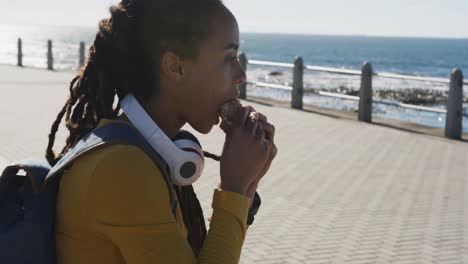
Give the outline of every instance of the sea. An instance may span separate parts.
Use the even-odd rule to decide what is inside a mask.
[[[306,65],[310,65],[345,69],[360,70],[364,62],[371,62],[375,72],[444,78],[448,80],[453,68],[460,68],[468,77],[468,39],[426,38],[396,37],[307,35],[252,33],[241,33],[241,51],[246,54],[248,59],[288,63],[292,63],[297,56],[301,56]],[[0,24],[0,63],[15,65],[17,60],[17,40],[21,37],[23,45],[23,64],[28,67],[46,68],[47,39],[53,40],[54,66],[57,70],[76,71],[79,66],[79,41],[85,41],[87,48],[93,41],[97,28],[87,27]],[[373,114],[381,117],[416,123],[433,127],[445,127],[445,115],[374,103]],[[305,89],[325,90],[358,90],[360,85],[360,77],[319,72],[305,71],[304,76]],[[373,90],[429,90],[448,91],[448,84],[444,84],[422,81],[397,80],[377,77],[373,81]],[[247,74],[250,81],[268,82],[292,86],[292,69],[283,68],[248,65]],[[304,96],[304,104],[350,111],[357,111],[357,102],[320,96],[307,92]],[[287,101],[291,101],[291,92],[283,90],[249,86],[248,95],[263,97]],[[465,84],[464,91],[463,130],[468,133],[468,88]],[[443,109],[446,105],[440,104],[426,106]]]

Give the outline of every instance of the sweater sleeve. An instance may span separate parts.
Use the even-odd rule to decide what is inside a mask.
[[[212,203],[213,211],[212,219],[205,243],[197,261],[186,239],[184,232],[174,219],[170,206],[168,188],[160,170],[145,153],[135,146],[112,146],[113,150],[103,157],[96,167],[89,185],[89,190],[87,202],[89,216],[96,230],[112,242],[121,253],[127,264],[166,263],[238,263],[247,228],[246,224],[249,204],[249,199],[239,194],[225,191],[215,190]]]

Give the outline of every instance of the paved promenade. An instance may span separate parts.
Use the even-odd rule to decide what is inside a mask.
[[[254,224],[249,230],[242,254],[241,263],[362,263],[436,263],[459,264],[468,263],[468,208],[468,155],[468,143],[415,133],[344,119],[338,119],[306,112],[251,103],[256,109],[266,114],[277,127],[276,143],[279,149],[279,154],[269,173],[261,184],[259,191],[263,199],[263,204]],[[66,98],[72,74],[68,73],[0,66],[0,167],[11,160],[43,156],[50,127]],[[218,179],[219,169],[217,162],[208,161],[206,172],[195,186],[198,195],[201,199],[206,216],[210,215],[210,206],[212,191]],[[212,133],[199,137],[205,149],[220,154],[223,138],[220,128],[214,128]],[[57,141],[64,142],[63,134]]]

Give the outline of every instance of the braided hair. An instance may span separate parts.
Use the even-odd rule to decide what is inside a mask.
[[[69,86],[69,96],[52,125],[45,156],[51,166],[55,165],[66,152],[70,148],[83,137],[97,127],[101,119],[116,119],[120,111],[118,102],[131,92],[141,101],[151,96],[158,84],[157,68],[161,57],[166,51],[174,52],[183,58],[193,59],[197,57],[200,43],[211,35],[213,18],[219,11],[225,9],[221,0],[122,0],[118,4],[110,7],[110,18],[101,20],[99,24],[99,29],[91,46],[86,61],[75,78],[71,82]],[[194,254],[198,256],[206,236],[206,229],[202,210],[192,186],[187,186],[180,189],[175,188],[184,217],[184,221],[189,233],[187,239],[193,250]],[[66,127],[69,133],[64,146],[60,153],[56,155],[53,148],[57,131],[64,116]],[[219,156],[205,152],[205,156],[219,161]]]

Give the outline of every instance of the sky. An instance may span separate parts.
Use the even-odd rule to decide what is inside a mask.
[[[241,32],[289,33],[294,34],[356,35],[381,36],[434,37],[468,38],[468,0],[224,0],[225,4],[230,8],[238,20]],[[0,0],[1,15],[0,24],[34,24],[88,26],[95,27],[100,19],[108,16],[108,7],[119,0]]]

